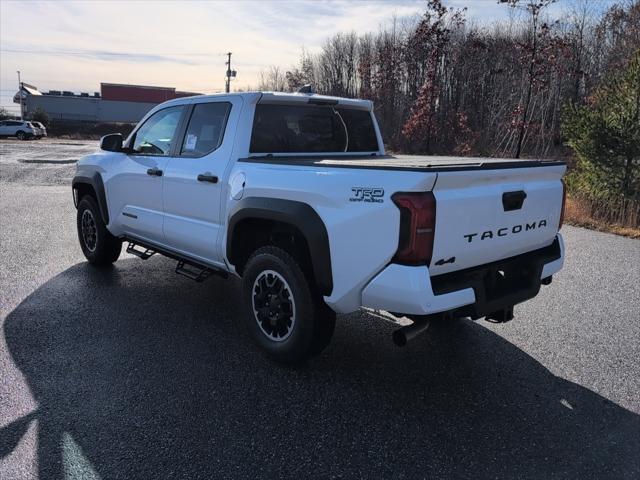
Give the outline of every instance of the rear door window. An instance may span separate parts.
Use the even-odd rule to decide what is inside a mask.
[[[251,153],[310,153],[373,152],[378,150],[377,140],[372,118],[368,111],[329,106],[306,105],[302,106],[259,104],[256,108],[253,126],[250,149]]]
[[[218,102],[214,103],[199,103],[194,106],[181,147],[181,156],[198,157],[203,156],[215,150],[220,146],[222,142],[227,121],[231,107],[231,103],[227,102]]]

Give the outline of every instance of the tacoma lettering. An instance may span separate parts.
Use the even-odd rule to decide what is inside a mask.
[[[520,224],[509,227],[501,227],[495,231],[489,230],[482,232],[473,233],[462,235],[466,238],[468,243],[472,243],[475,237],[479,237],[480,240],[491,239],[495,237],[503,237],[512,234],[517,234],[523,231],[528,231],[542,228],[547,226],[547,221],[544,219],[537,222],[526,223],[524,226]]]

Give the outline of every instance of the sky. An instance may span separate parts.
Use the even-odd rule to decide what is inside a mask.
[[[232,51],[232,67],[239,72],[231,88],[245,88],[258,83],[260,71],[274,64],[287,69],[296,64],[303,48],[313,53],[319,51],[325,38],[342,31],[375,32],[396,18],[400,21],[416,18],[423,12],[427,0],[347,1],[338,0],[296,1],[283,0],[189,1],[30,1],[0,0],[0,106],[13,111],[20,110],[12,102],[18,83],[16,70],[21,70],[22,81],[35,85],[41,90],[70,90],[76,92],[99,92],[100,82],[139,84],[175,87],[179,90],[210,93],[224,90],[225,52]],[[510,8],[493,0],[443,0],[448,7],[467,7],[466,19],[482,24],[508,19]],[[578,2],[590,1],[597,9],[605,8],[615,0],[559,0],[548,13],[552,16]]]

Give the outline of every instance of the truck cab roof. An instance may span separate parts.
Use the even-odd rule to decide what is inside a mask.
[[[160,105],[165,106],[185,104],[205,102],[213,100],[221,100],[227,97],[241,97],[249,103],[259,104],[300,104],[323,105],[334,105],[370,111],[373,110],[373,102],[369,100],[359,99],[354,99],[316,94],[317,93],[295,93],[260,91],[254,92],[242,92],[220,93],[205,95],[200,95],[189,97],[183,97],[165,102]]]

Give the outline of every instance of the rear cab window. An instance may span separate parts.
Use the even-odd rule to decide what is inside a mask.
[[[250,152],[254,154],[298,153],[339,153],[346,152],[355,153],[378,152],[378,143],[374,124],[370,111],[339,106],[321,105],[293,105],[257,104],[255,113],[251,138]]]

